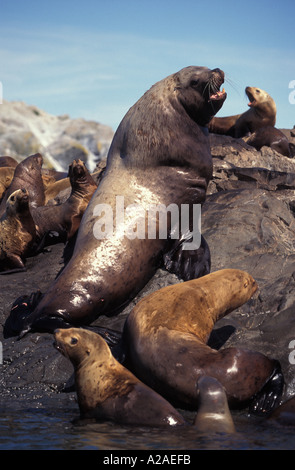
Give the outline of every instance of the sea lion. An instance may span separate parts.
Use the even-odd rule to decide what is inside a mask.
[[[260,150],[263,146],[267,146],[275,150],[282,155],[292,158],[293,156],[291,150],[289,141],[285,134],[278,129],[272,126],[266,126],[258,129],[252,134],[244,139],[247,144],[253,146],[256,150]]]
[[[235,426],[229,409],[227,397],[224,389],[218,380],[212,377],[204,376],[199,378],[197,383],[198,401],[198,409],[196,417],[194,421],[194,425],[200,432],[207,433],[218,432],[231,433],[235,433]]]
[[[74,328],[56,330],[54,334],[55,338],[55,347],[72,362],[75,372],[75,383],[81,418],[93,418],[125,424],[155,426],[177,426],[185,424],[184,418],[163,398],[144,384],[114,358],[107,344],[101,336],[86,330]]]
[[[230,406],[241,406],[257,395],[250,410],[258,414],[264,407],[263,397],[269,394],[273,397],[267,404],[266,412],[274,406],[282,393],[283,381],[278,362],[259,353],[233,347],[215,350],[206,344],[214,325],[219,319],[248,301],[258,288],[255,280],[246,272],[234,269],[223,269],[203,277],[163,288],[142,299],[133,309],[126,320],[124,328],[124,342],[126,349],[126,360],[137,377],[166,398],[191,406],[195,406],[197,394],[195,385],[200,376],[207,375],[216,378],[225,388]]]
[[[295,426],[295,396],[291,397],[283,403],[279,405],[276,409],[275,408],[269,417],[269,420],[274,421],[280,424],[288,426]]]
[[[37,153],[28,157],[18,164],[15,169],[13,178],[10,185],[5,193],[0,206],[0,218],[5,211],[7,198],[16,190],[22,188],[27,189],[29,194],[30,206],[37,206],[44,205],[45,200],[44,189],[41,172],[41,168],[43,163],[43,158],[41,154]]]
[[[24,259],[30,251],[34,242],[36,231],[34,222],[30,212],[29,203],[29,192],[25,189],[19,189],[12,193],[6,201],[6,211],[0,220],[0,274],[4,274],[21,271],[25,271]]]
[[[273,99],[266,91],[253,87],[246,87],[245,91],[250,101],[248,105],[250,109],[241,114],[225,117],[213,117],[208,126],[209,132],[218,134],[229,135],[238,138],[242,137],[254,132],[261,127],[270,126],[274,126],[276,121],[276,105]]]
[[[67,175],[66,177],[60,180],[56,181],[55,181],[51,184],[47,185],[45,189],[45,205],[47,205],[49,201],[53,200],[57,196],[62,192],[68,189],[70,193],[71,184]]]
[[[12,167],[0,167],[0,202],[5,192],[11,183],[12,180],[14,175],[14,168]]]
[[[0,167],[10,167],[15,168],[18,164],[18,163],[13,157],[7,156],[0,156]]]
[[[82,217],[97,186],[85,165],[81,160],[74,160],[69,167],[68,178],[71,185],[71,193],[69,198],[62,204],[51,206],[43,206],[31,208],[31,212],[36,226],[36,232],[39,242],[50,232],[56,232],[56,241],[62,240],[65,241],[71,239],[75,234],[79,227]]]
[[[174,263],[174,268],[178,275],[184,279],[200,276],[209,272],[208,248],[203,238],[199,250],[186,244],[192,237],[191,224],[188,238],[174,239],[175,231],[170,230],[170,218],[162,225],[167,231],[161,239],[159,235],[159,214],[154,218],[155,235],[150,236],[145,224],[150,207],[169,207],[172,202],[178,211],[182,204],[192,209],[205,201],[207,184],[212,176],[212,158],[206,125],[214,114],[220,109],[226,97],[225,91],[218,91],[224,80],[224,73],[219,69],[210,70],[204,67],[189,66],[162,80],[151,87],[127,113],[116,131],[107,158],[107,166],[101,181],[83,217],[78,233],[74,251],[70,261],[55,281],[51,284],[39,303],[24,323],[22,335],[33,329],[51,331],[59,326],[77,326],[89,324],[103,314],[114,314],[141,290],[162,264],[163,254],[178,244],[181,254],[179,263]],[[106,220],[103,211],[114,217],[115,231],[109,226],[110,219]],[[144,227],[142,239],[134,230]],[[186,263],[187,258],[194,258],[194,263]],[[102,233],[107,224],[108,230]]]

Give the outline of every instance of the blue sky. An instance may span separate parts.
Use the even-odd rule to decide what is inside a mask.
[[[211,68],[219,67],[225,71],[227,99],[219,115],[236,114],[247,110],[247,98],[244,92],[246,86],[255,86],[268,91],[277,103],[277,127],[293,127],[295,123],[295,105],[289,102],[289,83],[295,79],[295,30],[294,26],[295,0],[268,1],[250,0],[246,2],[235,1],[145,0],[83,0],[51,0],[47,2],[38,0],[2,0],[0,19],[0,80],[3,86],[3,98],[10,101],[19,100],[37,106],[54,115],[68,114],[72,117],[92,119],[111,126],[115,130],[127,111],[153,83],[189,65],[199,65]]]

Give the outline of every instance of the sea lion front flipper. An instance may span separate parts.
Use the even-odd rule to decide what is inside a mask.
[[[203,235],[201,235],[201,243],[199,248],[194,250],[184,249],[183,248],[184,243],[189,243],[193,240],[191,234],[187,237],[183,236],[180,240],[177,240],[173,247],[169,251],[164,254],[164,266],[168,271],[177,275],[177,276],[185,281],[201,277],[210,273],[211,263],[211,259],[209,247]]]
[[[284,380],[280,364],[277,360],[275,366],[273,373],[260,392],[255,395],[250,405],[249,410],[250,414],[260,416],[266,416],[277,407],[280,403],[284,385]]]
[[[7,338],[13,336],[17,336],[23,329],[24,323],[29,314],[32,312],[42,298],[42,293],[39,291],[31,293],[30,295],[24,295],[17,298],[14,302],[11,308],[10,314],[6,320],[3,330],[4,337]]]

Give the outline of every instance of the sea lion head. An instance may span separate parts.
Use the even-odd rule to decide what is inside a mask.
[[[11,215],[23,212],[29,209],[29,194],[27,190],[23,188],[15,191],[11,194],[7,200],[6,205],[6,213],[10,215]]]
[[[224,72],[218,68],[211,70],[205,67],[189,66],[174,74],[175,86],[174,90],[177,94],[179,101],[185,109],[188,115],[198,124],[202,126],[207,125],[212,118],[221,108],[225,100],[227,95],[224,89],[220,92],[220,87],[224,81]]]
[[[84,176],[87,171],[84,163],[82,160],[78,159],[79,160],[73,160],[73,162],[69,165],[68,176],[69,177],[71,182],[72,182]]]
[[[266,104],[271,108],[274,113],[276,113],[276,105],[272,97],[265,91],[259,88],[255,87],[248,87],[250,86],[246,87],[245,92],[249,100],[248,106],[252,108],[255,108],[260,106],[264,104]]]
[[[98,353],[101,361],[107,361],[111,355],[111,353],[106,343],[99,335],[81,328],[68,328],[64,329],[59,329],[54,332],[55,341],[54,345],[59,352],[60,352],[71,361],[75,368],[88,361],[94,362],[97,358]]]

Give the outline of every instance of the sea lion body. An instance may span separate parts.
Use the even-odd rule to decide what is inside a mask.
[[[292,157],[289,140],[288,139],[283,132],[276,128],[271,126],[265,126],[267,127],[262,127],[257,130],[247,138],[245,140],[246,144],[253,146],[256,150],[260,150],[263,146],[267,146],[275,150],[282,155],[286,156],[290,158]]]
[[[78,229],[83,215],[89,203],[89,202],[97,187],[85,165],[81,160],[74,160],[69,167],[69,179],[71,186],[71,193],[69,198],[62,204],[51,206],[44,206],[32,208],[31,212],[36,225],[37,237],[41,241],[46,234],[50,232],[55,232],[66,241],[72,238]]]
[[[197,382],[198,402],[198,409],[194,424],[198,431],[204,433],[220,432],[227,433],[235,433],[235,426],[229,409],[227,397],[224,389],[220,382],[213,377],[205,376],[201,376]]]
[[[213,117],[208,126],[210,132],[213,133],[227,135],[238,138],[243,137],[254,132],[261,127],[270,126],[274,127],[276,120],[276,104],[270,95],[265,91],[255,87],[246,87],[245,91],[250,101],[248,105],[250,109],[243,113],[238,115],[223,117]]]
[[[217,320],[249,300],[257,288],[257,284],[249,274],[239,270],[225,269],[200,278],[160,289],[141,300],[133,309],[127,318],[124,329],[124,341],[127,351],[126,355],[132,370],[139,378],[168,399],[191,406],[195,406],[197,394],[195,385],[200,376],[205,375],[215,378],[224,386],[230,405],[239,405],[248,400],[261,390],[276,368],[277,363],[262,354],[233,347],[215,350],[207,345],[208,338]]]
[[[12,193],[7,200],[6,205],[6,211],[0,220],[0,268],[1,274],[20,271],[26,270],[23,261],[32,248],[35,239],[36,231],[34,222],[30,212],[29,203],[29,194],[27,190],[23,189],[19,189]]]
[[[0,167],[0,202],[5,192],[8,188],[10,185],[14,175],[14,169],[13,167],[3,166],[5,167]]]
[[[95,418],[101,420],[109,420],[125,424],[156,426],[174,426],[186,424],[184,418],[163,398],[151,389],[142,383],[128,370],[115,359],[103,338],[93,332],[75,328],[55,331],[56,346],[59,351],[71,360],[75,370],[75,380],[78,402],[82,418]]]
[[[43,162],[43,158],[41,154],[36,154],[28,157],[18,164],[15,169],[13,178],[10,185],[5,193],[0,205],[0,218],[5,211],[6,203],[9,196],[16,190],[23,188],[27,189],[29,194],[30,206],[34,207],[44,205],[45,199],[44,188],[41,171]]]
[[[13,157],[7,156],[0,156],[0,167],[10,167],[15,168],[18,164],[18,163]]]
[[[160,204],[166,207],[172,203],[180,208],[181,204],[200,204],[204,202],[208,183],[212,175],[212,160],[207,130],[203,127],[223,104],[227,93],[218,91],[224,79],[224,73],[218,69],[212,71],[202,67],[187,67],[154,85],[128,112],[117,129],[108,154],[107,165],[100,183],[83,217],[79,230],[72,258],[59,276],[51,285],[35,309],[26,319],[23,332],[41,328],[51,329],[47,320],[56,319],[75,326],[92,322],[100,315],[114,313],[138,293],[162,263],[163,253],[176,243],[170,240],[169,221],[165,225],[167,236],[162,239],[148,236],[145,224],[143,239],[134,234],[136,229],[146,223],[146,215],[150,207]],[[108,221],[101,215],[106,207],[112,217],[110,230],[102,236],[98,235],[101,219],[109,228]],[[197,258],[192,269],[197,269],[199,263]],[[186,275],[195,277],[195,270]],[[122,221],[122,209],[126,215]],[[142,209],[145,215],[142,220]],[[196,258],[199,252],[195,250]]]

